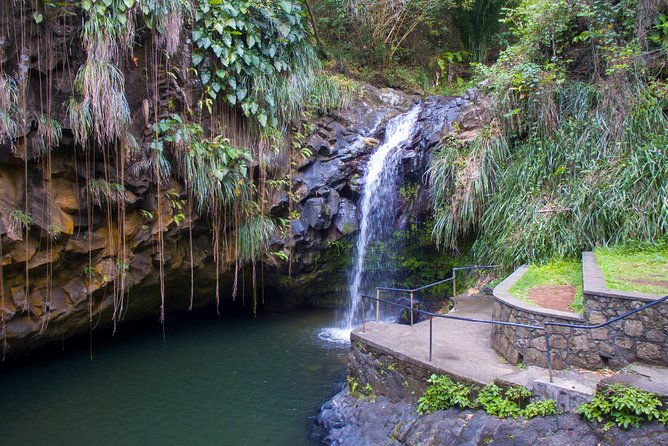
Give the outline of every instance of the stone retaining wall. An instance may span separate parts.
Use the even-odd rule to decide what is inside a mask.
[[[351,347],[348,355],[349,375],[359,382],[359,389],[363,392],[368,383],[376,395],[383,395],[394,402],[403,400],[415,402],[423,393],[427,385],[427,380],[435,371],[421,366],[418,362],[404,356],[397,357],[387,352],[355,339],[353,333]]]
[[[557,369],[576,367],[591,369],[610,367],[616,369],[637,361],[668,367],[668,303],[663,303],[602,328],[592,330],[560,327],[550,327],[550,344],[552,355],[552,366]],[[583,293],[584,315],[542,308],[522,301],[511,296],[508,291],[526,271],[527,267],[521,267],[493,290],[496,300],[493,316],[495,320],[534,325],[542,325],[548,321],[585,325],[596,325],[644,305],[662,296],[623,292],[606,288],[603,275],[592,253],[583,253]],[[491,337],[491,346],[512,364],[522,363],[546,367],[547,361],[544,331],[506,326],[494,326]]]

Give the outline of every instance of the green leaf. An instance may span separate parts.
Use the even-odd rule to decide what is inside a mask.
[[[279,4],[286,13],[289,14],[291,13],[293,9],[293,5],[290,3],[286,1],[280,1]]]
[[[123,0],[123,1],[125,5],[128,9],[133,8],[131,7],[135,4],[135,0]]]
[[[234,94],[228,94],[227,97],[228,101],[231,105],[235,105],[236,103],[236,95]]]
[[[240,102],[246,97],[247,93],[247,89],[245,88],[240,88],[236,93],[238,101]]]
[[[207,85],[210,79],[210,74],[207,72],[202,72],[200,78],[201,76],[201,78],[203,85]]]
[[[38,24],[42,23],[43,19],[43,15],[40,13],[36,11],[33,14],[34,21]]]
[[[192,53],[192,57],[193,65],[195,66],[199,65],[202,61],[204,57],[203,54],[202,54],[198,52],[194,52]]]
[[[267,121],[267,116],[264,112],[260,112],[257,117],[259,122],[262,127],[266,127]]]

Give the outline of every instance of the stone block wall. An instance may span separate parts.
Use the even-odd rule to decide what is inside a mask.
[[[369,384],[375,394],[386,396],[389,400],[395,402],[403,400],[414,402],[422,395],[428,384],[427,379],[437,371],[425,367],[417,361],[402,355],[399,357],[363,342],[353,332],[351,336],[352,342],[348,355],[349,375],[359,382],[359,388],[363,389]]]
[[[591,369],[608,367],[616,369],[636,361],[668,367],[668,302],[664,302],[604,327],[596,329],[586,329],[549,326],[552,366],[557,369],[576,367]],[[583,288],[584,315],[553,310],[531,305],[511,296],[507,291],[526,272],[526,267],[520,268],[494,290],[496,299],[493,316],[495,320],[541,326],[548,321],[590,326],[600,324],[662,297],[635,293],[629,293],[607,289],[599,266],[592,253],[583,253]],[[493,326],[490,345],[501,355],[514,365],[520,362],[545,367],[547,363],[545,335],[544,331],[506,326]]]

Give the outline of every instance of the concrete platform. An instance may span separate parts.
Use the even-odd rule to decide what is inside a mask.
[[[429,320],[412,325],[369,322],[351,332],[351,341],[364,343],[404,361],[459,380],[466,380],[482,386],[492,382],[524,385],[539,396],[555,399],[562,410],[571,411],[579,405],[590,400],[598,384],[603,380],[628,382],[639,387],[668,397],[668,369],[635,364],[617,373],[608,371],[597,372],[582,370],[553,371],[553,382],[550,382],[548,370],[540,367],[517,367],[510,364],[494,352],[490,346],[491,325],[439,318],[433,318],[433,344],[432,361],[429,361]],[[484,295],[475,295],[458,299],[453,315],[481,319],[491,319],[493,297]]]

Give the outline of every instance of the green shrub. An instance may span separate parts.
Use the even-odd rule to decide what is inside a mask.
[[[525,387],[511,387],[505,391],[495,384],[490,383],[479,392],[476,402],[487,412],[492,415],[502,418],[510,417],[515,418],[520,415],[522,410],[520,404],[523,399],[527,399],[531,397],[531,393]]]
[[[462,409],[476,407],[471,398],[472,387],[462,383],[456,383],[446,376],[438,376],[434,374],[427,380],[431,385],[426,389],[423,395],[418,401],[417,411],[421,414],[426,414],[455,407]]]
[[[582,414],[584,418],[590,421],[605,422],[606,428],[616,425],[625,429],[632,427],[639,427],[640,422],[656,419],[666,424],[668,420],[667,411],[661,411],[662,403],[655,394],[630,386],[625,386],[621,384],[613,384],[602,388],[598,389],[592,401],[579,407],[577,412]]]
[[[462,409],[480,407],[490,414],[502,418],[521,416],[527,418],[557,414],[556,402],[552,400],[535,401],[523,407],[526,402],[532,397],[532,393],[526,388],[522,386],[513,386],[504,390],[492,383],[484,387],[479,393],[477,399],[472,400],[472,393],[477,390],[476,386],[455,382],[446,376],[432,375],[428,381],[430,385],[418,401],[417,411],[421,414],[426,414],[455,407]]]
[[[539,416],[543,416],[541,417],[557,414],[556,404],[555,400],[541,400],[530,403],[521,411],[520,416],[527,418],[533,418]]]

